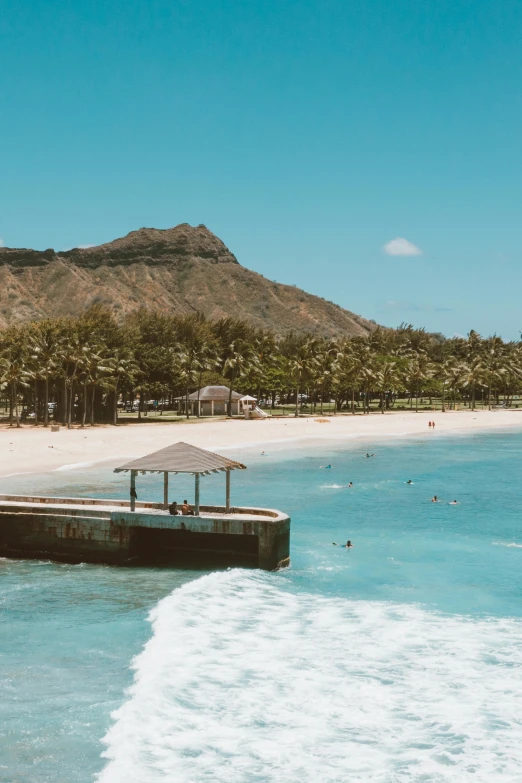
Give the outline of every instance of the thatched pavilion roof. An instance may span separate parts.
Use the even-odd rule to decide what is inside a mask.
[[[179,442],[165,448],[116,468],[114,472],[134,471],[143,472],[158,472],[204,474],[220,471],[225,471],[237,469],[246,469],[245,465],[222,456],[183,442]]]

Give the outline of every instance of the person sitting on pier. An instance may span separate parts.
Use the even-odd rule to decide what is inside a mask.
[[[169,506],[168,508],[170,516],[171,515],[178,515],[177,504],[177,502],[173,501]]]
[[[194,511],[193,511],[188,503],[189,502],[185,499],[181,507],[181,508],[182,515],[194,515]]]

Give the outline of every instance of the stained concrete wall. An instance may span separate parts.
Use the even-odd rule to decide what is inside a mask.
[[[122,565],[161,563],[194,566],[211,564],[252,566],[272,570],[289,564],[290,518],[274,510],[235,508],[226,516],[224,507],[201,507],[209,515],[184,517],[158,513],[147,513],[143,508],[131,513],[124,500],[121,508],[106,506],[110,501],[76,503],[75,499],[54,499],[55,503],[48,503],[39,498],[8,500],[4,496],[0,500],[0,556],[54,559],[69,562],[100,562]]]

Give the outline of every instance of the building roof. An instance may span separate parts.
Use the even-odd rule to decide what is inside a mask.
[[[183,442],[179,442],[165,448],[116,468],[114,472],[120,472],[132,470],[147,472],[196,473],[201,474],[213,472],[247,468],[243,464]]]
[[[229,398],[230,390],[227,386],[206,386],[199,390],[199,398],[200,402],[206,402],[210,401],[219,402],[228,402]],[[188,395],[188,399],[191,401],[197,401],[198,397],[198,392],[197,391]],[[244,396],[234,391],[232,393],[232,400],[238,400]],[[175,399],[185,400],[185,394]]]

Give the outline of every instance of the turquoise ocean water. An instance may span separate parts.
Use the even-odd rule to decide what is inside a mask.
[[[225,452],[248,462],[250,469],[233,475],[233,502],[279,507],[292,515],[292,569],[273,574],[238,569],[212,573],[0,560],[0,782],[5,783],[203,783],[269,783],[413,782],[522,780],[522,433],[466,437],[430,436],[392,443],[360,442],[334,447],[297,447],[291,452]],[[2,479],[0,491],[127,496],[127,479],[104,466]],[[211,476],[203,482],[202,501],[218,501],[224,493],[222,476]],[[139,477],[139,498],[161,498],[161,477]],[[188,497],[192,482],[180,478],[176,498]],[[353,541],[353,551],[331,544]],[[443,502],[430,503],[435,493]]]

